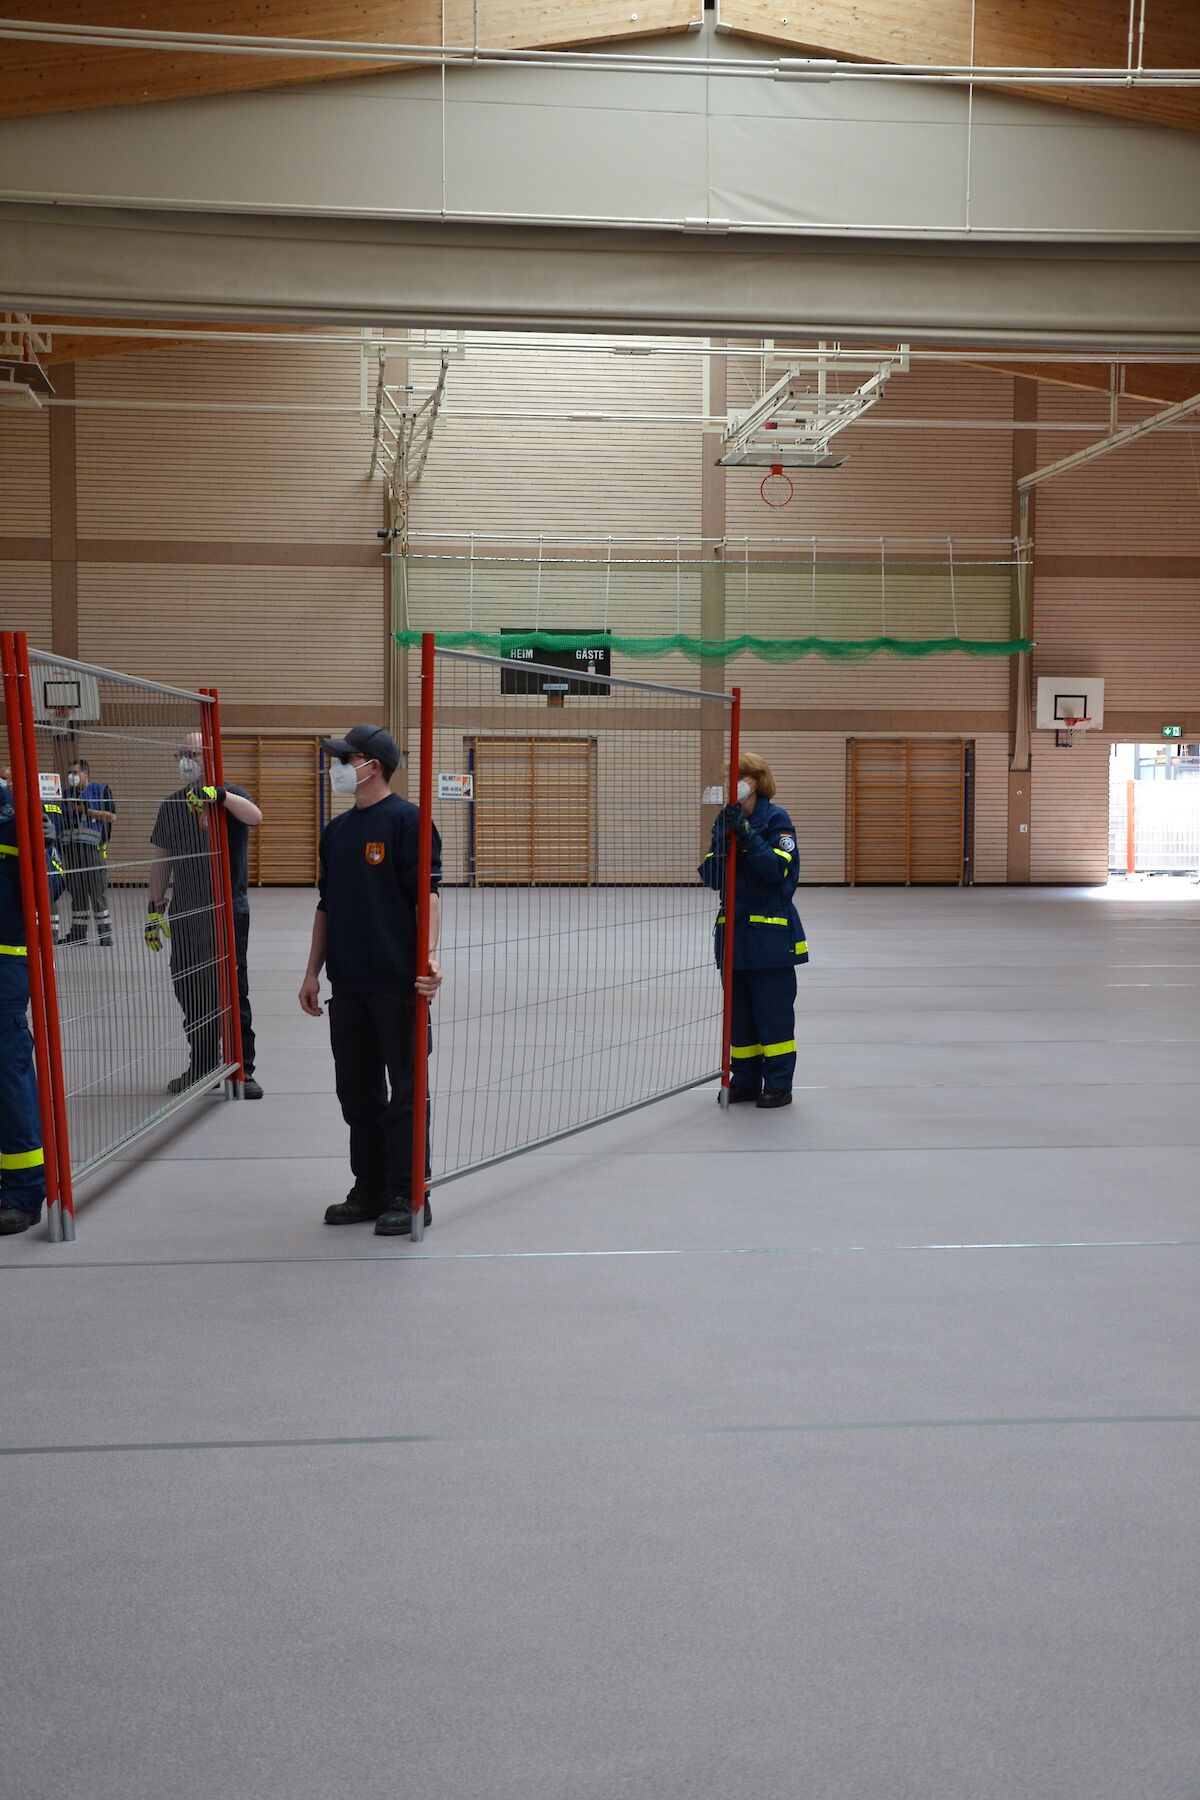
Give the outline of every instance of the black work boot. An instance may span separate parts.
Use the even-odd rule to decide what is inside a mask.
[[[772,1109],[792,1105],[792,1094],[790,1090],[766,1089],[756,1102],[759,1109]]]
[[[0,1206],[0,1235],[10,1235],[25,1231],[39,1222],[40,1213],[25,1209],[11,1206]]]
[[[386,1210],[388,1202],[383,1198],[362,1193],[356,1187],[350,1191],[344,1202],[328,1206],[323,1220],[330,1225],[353,1224],[376,1221]]]
[[[387,1209],[378,1216],[375,1227],[376,1235],[410,1235],[412,1228],[412,1212],[410,1198],[398,1197]],[[424,1209],[424,1225],[429,1226],[433,1220],[430,1203],[427,1198]]]

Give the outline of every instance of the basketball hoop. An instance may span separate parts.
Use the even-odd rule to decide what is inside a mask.
[[[1061,748],[1072,748],[1076,730],[1088,729],[1092,723],[1091,717],[1073,716],[1065,716],[1061,722],[1061,728],[1056,729],[1055,736],[1055,746]]]
[[[794,496],[794,485],[791,480],[784,472],[782,465],[776,464],[771,466],[769,473],[760,482],[760,495],[766,505],[776,509],[781,508],[790,503]],[[779,483],[768,492],[768,483]]]
[[[54,705],[49,708],[52,722],[51,727],[52,732],[55,737],[68,737],[72,735],[69,727],[73,708],[69,706]]]

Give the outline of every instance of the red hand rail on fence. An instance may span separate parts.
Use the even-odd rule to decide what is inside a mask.
[[[435,635],[427,633],[422,636],[420,691],[420,746],[417,897],[415,962],[417,978],[428,974],[431,903],[430,888],[432,865],[432,775],[435,673]],[[423,1237],[423,1218],[428,1186],[426,1159],[428,1081],[429,1000],[417,991],[414,1004],[412,1190],[412,1238],[417,1242]]]
[[[722,948],[723,1011],[722,1085],[726,1098],[731,1079],[731,1054],[734,936],[734,910],[736,895],[736,844],[734,832],[726,830],[727,848],[723,909],[725,921]],[[732,687],[733,702],[730,717],[730,747],[729,802],[736,803],[739,777],[741,688]]]
[[[220,821],[211,837],[215,880],[213,884],[216,915],[220,922],[218,935],[225,941],[217,960],[225,1063],[236,1065],[236,1082],[244,1083],[243,1050],[241,1031],[235,930],[232,903],[231,863],[228,840],[228,824],[224,807],[213,807],[212,812]],[[219,698],[215,688],[200,688],[207,702],[202,715],[204,779],[207,784],[224,788]]]

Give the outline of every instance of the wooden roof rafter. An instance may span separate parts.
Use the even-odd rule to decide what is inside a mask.
[[[581,48],[694,29],[703,10],[702,0],[622,0],[498,0],[173,0],[163,26],[177,32],[363,44],[464,45],[497,50]],[[341,79],[396,68],[395,61],[277,56],[211,47],[208,51],[144,49],[132,44],[91,45],[15,40],[5,43],[0,65],[0,118],[77,111]],[[78,27],[153,29],[152,21],[125,0],[3,0],[4,19]]]
[[[1194,0],[1068,0],[940,0],[936,4],[916,5],[913,0],[789,0],[785,9],[775,0],[717,0],[718,28],[740,37],[788,48],[793,54],[881,64],[973,65],[981,68],[1088,69],[1124,72],[1128,69],[1200,69],[1200,8]],[[1012,88],[1023,97],[1149,124],[1200,132],[1200,92],[1195,88],[1063,85]]]

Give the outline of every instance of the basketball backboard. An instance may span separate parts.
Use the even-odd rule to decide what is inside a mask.
[[[1039,675],[1036,680],[1036,729],[1060,731],[1066,729],[1068,720],[1087,721],[1086,729],[1101,729],[1104,722],[1104,679],[1093,676],[1080,677]]]
[[[32,688],[33,710],[36,723],[61,728],[81,723],[100,723],[100,703],[96,677],[87,671],[66,665],[60,666],[39,661],[33,668]]]

